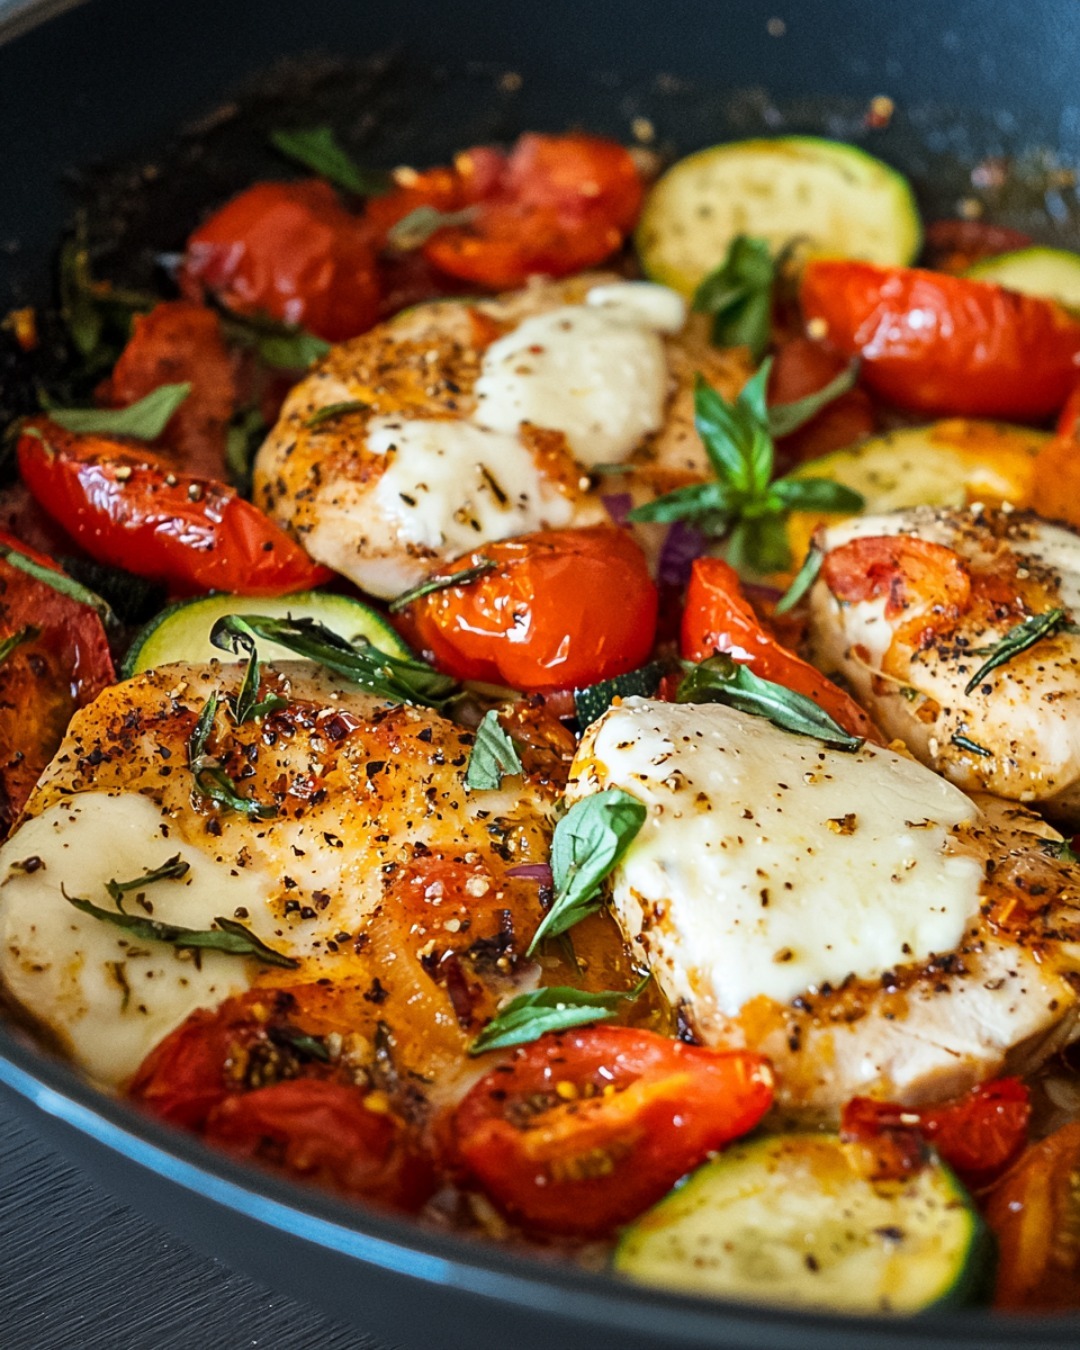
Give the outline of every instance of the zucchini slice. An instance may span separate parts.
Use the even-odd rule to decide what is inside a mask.
[[[935,1304],[963,1305],[987,1295],[993,1276],[993,1240],[968,1195],[948,1168],[934,1160],[906,1182],[871,1183],[852,1168],[838,1136],[806,1133],[766,1137],[731,1146],[638,1220],[622,1237],[614,1257],[615,1269],[638,1280],[696,1294],[858,1314],[913,1313]]]
[[[922,426],[897,429],[800,465],[794,476],[827,478],[844,484],[863,495],[866,514],[878,514],[917,505],[957,507],[976,501],[994,505],[1006,501],[1021,509],[1031,504],[1036,472],[1035,457],[1050,438],[1048,433],[1002,423],[964,419],[950,419]],[[788,539],[796,563],[805,556],[814,529],[842,518],[837,515],[808,511],[792,513],[788,521]]]
[[[666,667],[662,661],[653,661],[637,669],[590,686],[574,689],[575,711],[579,727],[584,728],[600,718],[616,697],[644,696],[649,697],[655,694],[664,675]]]
[[[209,636],[216,620],[231,614],[266,615],[277,618],[292,616],[314,619],[348,640],[364,637],[389,655],[407,658],[414,655],[382,614],[351,598],[312,590],[282,597],[269,598],[216,594],[173,604],[138,632],[124,662],[123,674],[126,678],[156,666],[179,661],[201,664],[214,660],[238,659],[210,644]],[[303,659],[278,644],[262,642],[258,645],[260,658],[267,661]]]
[[[765,238],[776,252],[795,238],[804,239],[810,256],[843,256],[886,265],[910,264],[921,248],[922,228],[914,195],[906,177],[857,147],[818,138],[793,136],[774,139],[757,139],[709,147],[678,162],[659,179],[647,197],[635,238],[643,268],[648,276],[691,297],[702,279],[722,262],[734,237],[741,234]]]
[[[1047,247],[1033,247],[1002,254],[974,264],[964,274],[969,277],[989,282],[1035,297],[1053,300],[1071,309],[1080,309],[1080,254],[1065,250]]]

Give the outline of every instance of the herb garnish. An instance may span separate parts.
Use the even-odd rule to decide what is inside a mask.
[[[1042,614],[1032,616],[1013,627],[999,642],[990,647],[975,649],[974,655],[988,655],[989,659],[983,664],[965,685],[964,693],[970,695],[989,674],[1058,629],[1065,622],[1065,609],[1054,608]]]
[[[137,402],[123,408],[74,408],[70,409],[46,408],[46,414],[49,419],[70,432],[83,434],[90,433],[127,436],[148,441],[156,439],[191,391],[191,383],[162,384]]]
[[[328,124],[304,129],[278,129],[271,132],[269,138],[271,143],[279,152],[335,185],[355,194],[365,196],[381,194],[393,186],[392,176],[382,171],[373,171],[360,167],[339,143],[333,130]]]
[[[219,804],[238,811],[252,819],[268,819],[277,815],[277,808],[271,804],[262,804],[239,794],[234,783],[219,765],[206,755],[206,746],[219,706],[218,694],[214,692],[210,695],[199,716],[188,742],[188,762],[194,776],[195,789],[199,794]]]
[[[288,699],[272,692],[263,700],[257,699],[261,682],[261,669],[255,635],[249,631],[241,615],[231,616],[239,622],[220,635],[221,639],[214,644],[237,655],[245,652],[248,658],[247,665],[241,687],[235,698],[230,701],[233,714],[237,724],[244,724],[288,705]]]
[[[634,989],[623,992],[615,991],[589,992],[570,987],[552,986],[518,996],[497,1013],[467,1049],[470,1056],[533,1042],[549,1032],[561,1031],[613,1018],[622,1003],[635,1001],[642,994],[651,977],[646,975]]]
[[[718,347],[747,345],[755,362],[760,361],[769,344],[773,288],[776,276],[776,265],[766,239],[739,234],[734,238],[723,261],[701,281],[692,299],[693,311],[713,315],[711,342]]]
[[[682,663],[688,672],[678,691],[677,701],[681,703],[717,702],[744,712],[765,718],[783,730],[812,737],[835,749],[850,752],[858,750],[863,744],[863,738],[849,734],[826,711],[810,698],[757,675],[745,664],[734,661],[729,655],[720,653],[697,664]]]
[[[6,661],[15,650],[22,644],[36,640],[41,634],[41,630],[34,625],[24,625],[22,628],[0,641],[0,664]]]
[[[445,212],[431,206],[419,206],[396,222],[387,232],[386,241],[391,248],[400,252],[411,251],[421,247],[437,232],[443,228],[470,224],[477,218],[477,206],[469,206],[460,210]]]
[[[389,603],[388,608],[391,613],[399,613],[415,600],[444,589],[469,584],[494,570],[498,565],[496,561],[485,557],[475,565],[457,572],[433,577],[400,594]]]
[[[647,811],[644,803],[620,789],[611,788],[584,798],[574,804],[559,821],[553,833],[551,858],[554,892],[553,902],[537,929],[527,951],[531,957],[542,940],[562,933],[601,908],[600,885],[622,858],[645,822]]]
[[[985,747],[960,733],[955,733],[950,738],[951,743],[962,749],[981,757],[992,757],[992,752]]]
[[[486,712],[477,729],[465,776],[466,787],[471,790],[487,791],[500,789],[504,775],[516,775],[521,773],[523,767],[512,739],[500,724],[497,712],[493,709]]]
[[[105,600],[61,571],[40,563],[8,545],[0,543],[0,557],[16,568],[61,594],[94,610],[106,624],[113,624],[115,620],[112,610]]]
[[[302,423],[303,429],[315,429],[327,422],[348,414],[365,411],[369,406],[366,402],[356,400],[335,402],[321,407]]]
[[[788,589],[777,603],[774,612],[782,615],[793,609],[810,589],[818,576],[824,561],[824,552],[812,543],[804,561]]]
[[[789,476],[773,480],[775,449],[765,394],[771,362],[767,360],[740,392],[733,404],[727,401],[698,375],[695,384],[695,424],[715,473],[714,481],[683,487],[630,511],[629,520],[670,522],[686,519],[714,538],[728,536],[726,555],[736,570],[762,573],[781,570],[791,562],[784,521],[794,509],[856,512],[864,506],[862,495],[830,479]]]
[[[181,950],[215,950],[231,955],[250,956],[266,964],[291,969],[297,968],[300,962],[271,948],[241,923],[222,917],[214,918],[217,929],[197,930],[100,907],[83,898],[69,895],[61,884],[61,895],[75,908],[95,918],[125,929],[140,939],[168,943]]]
[[[278,644],[329,669],[373,693],[396,702],[410,702],[438,708],[444,706],[456,689],[456,682],[420,660],[395,657],[384,652],[364,638],[352,643],[315,620],[306,617],[280,619],[257,615],[229,615],[216,622],[210,636],[213,644],[224,650],[229,649],[231,633],[240,632]]]
[[[1072,864],[1080,863],[1080,857],[1072,846],[1077,840],[1077,836],[1073,836],[1072,839],[1050,840],[1041,840],[1039,845],[1042,852],[1052,858]]]
[[[122,909],[122,898],[127,892],[141,889],[160,880],[182,879],[190,870],[190,863],[181,859],[180,854],[175,854],[159,867],[129,881],[123,882],[112,879],[106,883],[106,890],[117,905]]]

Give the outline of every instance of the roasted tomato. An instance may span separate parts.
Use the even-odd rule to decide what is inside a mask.
[[[443,574],[450,575],[494,561],[494,569],[466,584],[445,587],[418,600],[409,607],[409,618],[418,643],[433,654],[436,664],[459,678],[481,680],[532,693],[588,685],[634,668],[647,658],[653,643],[657,612],[657,592],[641,550],[626,530],[606,526],[535,533],[488,545],[445,566]]]
[[[329,341],[339,341],[366,331],[378,317],[380,294],[374,245],[369,227],[340,204],[332,188],[321,180],[287,183],[259,183],[228,202],[195,231],[189,239],[180,278],[181,290],[195,300],[209,289],[225,307],[243,315],[261,315],[305,329]]]
[[[172,472],[160,456],[136,442],[68,432],[42,417],[25,424],[17,446],[21,475],[39,504],[96,560],[163,583],[179,595],[213,589],[248,595],[279,595],[309,588],[327,581],[333,574],[312,561],[300,546],[254,506],[223,483]]]
[[[801,280],[801,302],[808,322],[825,325],[827,340],[845,356],[862,356],[862,380],[885,399],[920,413],[1037,420],[1059,410],[1080,371],[1080,321],[1056,303],[1019,294],[992,284],[918,269],[879,267],[860,262],[820,260],[808,264]]]
[[[4,557],[0,559],[0,642],[24,635],[0,662],[0,838],[7,833],[62,739],[73,711],[92,701],[115,677],[105,631],[97,613],[24,572]],[[58,571],[52,561],[9,536],[0,535],[0,547],[23,555],[43,567]]]
[[[1013,1311],[1063,1312],[1080,1309],[1080,1122],[1070,1123],[1028,1149],[1017,1164],[991,1194],[985,1215],[999,1242],[999,1256],[995,1305]]]
[[[843,1138],[861,1147],[867,1168],[876,1179],[901,1179],[920,1164],[918,1143],[929,1143],[969,1187],[983,1187],[999,1175],[1017,1158],[1026,1143],[1031,1110],[1028,1090],[1019,1079],[1010,1078],[979,1085],[962,1097],[939,1106],[912,1108],[857,1096],[845,1106],[840,1127]]]
[[[1072,439],[1076,442],[1080,442],[1080,379],[1074,386],[1061,411],[1058,420],[1056,429],[1057,435]]]
[[[1004,253],[1026,248],[1033,242],[1031,236],[1011,228],[975,220],[945,219],[931,223],[925,230],[925,254],[927,267],[954,275],[959,275],[978,262]]]
[[[448,1132],[452,1158],[510,1216],[535,1231],[599,1237],[637,1216],[713,1150],[753,1128],[772,1103],[772,1074],[765,1059],[747,1052],[726,1053],[690,1046],[643,1030],[611,1026],[546,1036],[515,1053],[476,1084],[454,1113]]]
[[[848,391],[828,405],[809,422],[781,440],[778,445],[780,452],[791,462],[801,462],[849,445],[873,433],[877,426],[872,402],[866,391],[856,387]],[[791,403],[821,390],[845,368],[847,360],[807,337],[796,336],[777,344],[767,392],[772,404]]]
[[[721,559],[700,557],[693,564],[681,628],[681,652],[685,660],[701,661],[721,651],[750,666],[754,673],[814,700],[849,733],[878,741],[882,739],[868,716],[851,697],[808,663],[782,645],[765,627],[742,592],[737,572]]]
[[[492,289],[519,287],[530,275],[563,276],[599,263],[619,249],[637,219],[644,190],[632,156],[615,142],[587,135],[528,135],[522,136],[508,157],[481,146],[458,157],[453,170],[438,169],[414,176],[401,190],[368,204],[368,219],[378,233],[419,206],[428,205],[445,212],[471,207],[474,219],[437,230],[423,246],[424,257],[444,274]]]
[[[187,301],[167,301],[134,320],[132,334],[110,376],[97,390],[98,400],[106,406],[123,407],[136,402],[164,384],[190,382],[191,390],[164,430],[156,445],[167,451],[176,469],[199,477],[221,479],[225,476],[226,434],[237,402],[233,361],[223,341],[218,316],[208,307]]]

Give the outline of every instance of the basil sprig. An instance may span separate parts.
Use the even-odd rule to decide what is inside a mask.
[[[830,479],[790,476],[774,479],[775,448],[765,394],[771,362],[767,360],[730,403],[698,375],[695,384],[695,423],[715,475],[714,481],[682,487],[629,512],[630,521],[690,521],[713,538],[727,537],[726,557],[737,570],[762,573],[780,570],[790,565],[791,558],[784,521],[792,509],[857,512],[865,505],[861,494]]]
[[[811,699],[784,686],[758,676],[745,664],[737,662],[725,654],[718,654],[697,664],[684,663],[687,674],[678,691],[677,701],[681,703],[718,702],[740,711],[765,718],[783,730],[812,737],[835,749],[851,752],[859,749],[864,739],[848,733],[823,709]]]
[[[391,176],[383,171],[373,171],[359,166],[338,141],[333,128],[327,124],[303,129],[276,129],[269,134],[270,142],[281,154],[302,165],[329,182],[350,192],[363,196],[376,195],[387,191],[394,185]]]
[[[360,400],[346,400],[325,405],[309,416],[302,424],[304,429],[316,429],[328,422],[352,413],[366,411],[370,405]]]
[[[775,614],[784,614],[793,609],[810,589],[820,573],[824,560],[824,552],[812,543],[804,561],[792,582],[775,607]]]
[[[46,413],[50,420],[72,433],[118,435],[151,441],[161,435],[169,421],[190,393],[192,385],[188,382],[161,385],[136,402],[124,408],[47,408]]]
[[[443,212],[433,206],[418,206],[395,223],[387,232],[386,241],[391,248],[399,252],[406,252],[420,248],[441,228],[471,224],[477,217],[477,206],[469,206],[455,211]]]
[[[488,574],[498,566],[496,560],[485,557],[475,565],[457,572],[433,577],[400,594],[389,603],[388,608],[391,613],[399,613],[415,600],[444,589],[469,584]]]
[[[25,643],[35,641],[41,634],[41,630],[34,625],[25,625],[19,630],[0,641],[0,664],[4,663],[19,646]]]
[[[245,653],[248,659],[241,687],[235,698],[230,701],[234,717],[238,724],[244,724],[288,705],[288,699],[273,693],[260,701],[258,697],[261,681],[261,665],[259,660],[256,637],[241,616],[234,615],[235,624],[216,637],[217,629],[216,625],[211,637],[214,645],[238,655]]]
[[[644,824],[647,813],[645,805],[635,797],[616,787],[582,798],[558,822],[553,835],[551,855],[554,900],[537,929],[526,954],[532,956],[543,939],[559,935],[601,908],[600,885],[620,861]]]
[[[350,642],[314,619],[303,617],[280,619],[257,615],[230,615],[218,620],[211,631],[211,642],[224,650],[230,649],[231,634],[239,632],[278,644],[331,670],[372,693],[396,702],[409,702],[438,708],[444,706],[456,689],[456,682],[420,660],[395,657],[384,652],[365,639]]]
[[[713,315],[711,341],[717,347],[748,346],[755,363],[760,361],[769,345],[773,289],[776,277],[776,264],[765,239],[740,234],[734,238],[723,261],[701,281],[693,297],[692,306],[694,311]]]
[[[989,657],[965,685],[965,694],[970,695],[988,675],[1060,628],[1065,623],[1066,615],[1064,608],[1054,608],[1042,614],[1032,616],[1013,627],[999,642],[990,647],[975,649],[975,654]]]
[[[220,705],[216,692],[210,695],[199,716],[188,742],[188,762],[194,777],[195,790],[199,794],[221,805],[257,820],[272,818],[277,815],[277,808],[272,804],[264,804],[240,795],[234,783],[220,766],[206,752],[206,746]]]
[[[470,756],[465,776],[465,783],[468,789],[475,791],[496,790],[501,787],[503,775],[520,775],[523,767],[512,739],[500,724],[497,712],[492,708],[484,716],[476,730],[476,737]]]
[[[645,976],[633,990],[589,992],[571,987],[552,986],[518,996],[497,1013],[467,1049],[470,1056],[533,1042],[545,1034],[608,1020],[616,1016],[621,1004],[636,1001],[648,985],[650,976]]]

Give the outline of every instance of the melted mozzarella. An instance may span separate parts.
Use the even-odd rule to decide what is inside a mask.
[[[669,388],[669,373],[661,333],[679,332],[686,317],[682,302],[675,293],[648,283],[620,283],[592,289],[585,305],[565,306],[527,319],[486,350],[475,389],[477,404],[475,420],[487,427],[515,435],[523,422],[563,432],[576,459],[586,466],[618,462],[626,458],[645,437],[661,429]]]
[[[171,832],[165,838],[161,810],[150,798],[132,793],[88,792],[58,804],[25,824],[0,852],[0,974],[8,991],[66,1043],[66,1049],[95,1079],[116,1087],[132,1074],[150,1049],[195,1008],[213,1005],[249,987],[258,964],[249,958],[203,950],[198,960],[164,942],[143,940],[104,920],[79,911],[65,900],[63,892],[113,910],[105,883],[136,878],[178,854],[190,867],[184,878],[154,882],[144,893],[153,915],[129,892],[125,912],[193,929],[212,929],[215,918],[247,913],[246,926],[277,950],[288,947],[273,927],[263,899],[276,885],[273,876],[255,866],[233,869]]]
[[[783,1002],[808,989],[839,984],[850,974],[867,977],[956,948],[979,903],[982,868],[974,858],[951,852],[951,830],[979,814],[967,796],[912,761],[870,744],[849,755],[718,705],[674,705],[633,698],[610,711],[586,733],[572,773],[570,796],[619,787],[647,803],[648,819],[613,876],[613,900],[623,931],[647,953],[668,998],[694,1005],[701,997],[729,1017],[760,995]]]

